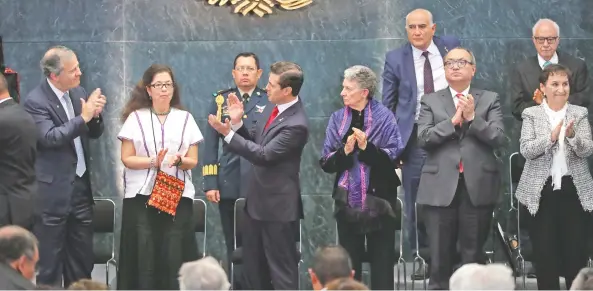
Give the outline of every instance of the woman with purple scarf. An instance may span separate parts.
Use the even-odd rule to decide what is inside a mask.
[[[397,224],[401,217],[397,217],[397,188],[401,183],[395,172],[395,160],[403,150],[400,134],[395,118],[391,111],[372,98],[377,88],[377,77],[369,68],[362,66],[353,66],[344,72],[343,89],[341,93],[345,107],[333,113],[328,124],[320,165],[326,173],[337,173],[334,187],[335,213],[337,223],[339,242],[348,252],[351,258],[356,280],[361,280],[363,256],[367,253],[371,268],[371,290],[393,290],[394,278],[393,267],[396,259],[395,248],[395,233]],[[367,244],[365,251],[365,237]]]

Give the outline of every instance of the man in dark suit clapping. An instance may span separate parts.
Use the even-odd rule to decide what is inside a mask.
[[[417,9],[406,15],[406,29],[409,42],[401,47],[388,52],[386,56],[383,77],[383,104],[393,112],[396,118],[405,149],[399,159],[402,163],[402,185],[404,189],[404,200],[407,237],[413,252],[418,256],[417,251],[428,246],[426,230],[423,221],[416,221],[415,204],[422,167],[427,153],[417,145],[417,122],[420,110],[420,100],[422,96],[446,88],[447,85],[443,63],[443,58],[448,51],[460,45],[459,39],[452,36],[439,37],[434,35],[436,30],[436,25],[430,12],[424,9]],[[417,270],[411,276],[413,280],[421,280],[427,276],[425,266],[418,266]]]
[[[103,124],[101,114],[106,99],[98,88],[89,95],[80,85],[81,70],[75,53],[66,47],[58,46],[47,51],[41,61],[41,67],[46,78],[28,94],[23,105],[36,122],[38,138],[38,155],[36,163],[36,170],[38,185],[38,196],[34,232],[40,243],[40,254],[38,282],[45,285],[60,286],[62,282],[67,286],[80,279],[90,278],[93,266],[93,244],[92,216],[93,198],[90,182],[89,138],[99,138],[103,132]]]
[[[0,73],[0,226],[15,224],[30,230],[33,226],[33,200],[36,195],[37,187],[35,168],[37,137],[35,122],[9,94],[8,85],[4,76]]]
[[[230,121],[223,123],[213,115],[208,116],[210,125],[223,135],[228,148],[253,164],[253,169],[247,179],[247,185],[243,245],[244,274],[246,289],[257,290],[298,290],[298,263],[300,259],[295,244],[299,238],[299,220],[303,218],[303,211],[299,175],[302,153],[308,138],[308,123],[303,104],[298,95],[304,80],[302,70],[298,65],[288,62],[277,62],[271,66],[269,80],[266,90],[270,101],[275,106],[267,106],[251,132],[242,124],[243,106],[235,94],[229,94],[228,100]]]

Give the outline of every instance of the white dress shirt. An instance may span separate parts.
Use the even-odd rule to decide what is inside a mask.
[[[558,57],[556,51],[549,61],[550,63],[554,64],[558,64]],[[544,60],[538,53],[538,62],[541,68],[544,69],[544,65],[546,62],[545,58]]]
[[[469,92],[470,87],[468,87],[464,90],[461,92],[457,92],[453,89],[450,87],[449,87],[451,94],[452,95],[455,106],[457,109],[458,102],[458,98],[455,96],[460,93],[464,96],[467,96]]]
[[[243,121],[241,120],[240,124],[234,125],[236,124],[231,124],[231,130],[228,135],[226,135],[224,139],[226,143],[230,143],[234,134],[237,130],[243,126]],[[278,108],[278,115],[279,115],[284,111],[293,105],[297,103],[299,99],[298,95],[294,100],[284,104],[276,105]]]
[[[10,96],[9,97],[4,99],[0,100],[0,104],[4,102],[12,99]]]
[[[431,66],[435,92],[443,89],[448,86],[445,75],[443,59],[437,47],[432,40],[427,50],[429,52],[428,57]],[[416,48],[417,47],[412,46],[413,55],[416,79],[417,92],[417,96],[416,120],[418,119],[420,108],[420,102],[421,98],[424,94],[424,66],[426,58],[422,55],[423,51]]]
[[[562,177],[568,173],[568,167],[565,152],[565,147],[566,123],[564,122],[568,106],[568,102],[558,111],[553,111],[548,105],[545,98],[542,102],[546,114],[548,117],[551,127],[553,131],[559,123],[563,122],[557,142],[558,142],[558,148],[553,152],[552,161],[552,165],[550,170],[550,174],[552,178],[553,189],[557,190],[561,189]]]

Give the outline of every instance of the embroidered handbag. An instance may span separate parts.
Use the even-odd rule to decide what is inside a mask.
[[[154,185],[147,204],[148,205],[168,214],[175,217],[177,207],[183,195],[185,187],[185,171],[183,171],[184,176],[182,180],[176,177],[166,173],[160,169],[160,164],[159,166]],[[155,149],[155,152],[158,156],[158,152],[156,148],[156,141],[154,133],[154,126],[152,117],[153,113],[151,111],[151,119]],[[183,138],[188,116],[189,118],[189,112],[186,117],[186,121],[183,128],[180,146],[178,150],[180,149],[183,142]]]

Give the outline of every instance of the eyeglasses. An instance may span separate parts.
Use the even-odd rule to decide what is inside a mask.
[[[557,36],[555,37],[534,37],[534,38],[538,44],[544,44],[546,40],[548,43],[549,44],[555,44],[558,38]]]
[[[243,66],[235,68],[236,71],[241,72],[245,72],[245,71],[250,73],[256,71],[256,68],[248,66]]]
[[[444,62],[444,65],[448,68],[452,68],[456,65],[460,68],[462,68],[466,66],[468,64],[473,65],[473,62],[463,59],[460,59],[456,60],[448,60]]]
[[[173,88],[174,83],[155,83],[157,84],[152,84],[149,86],[155,89],[159,88],[164,89],[169,89]]]

